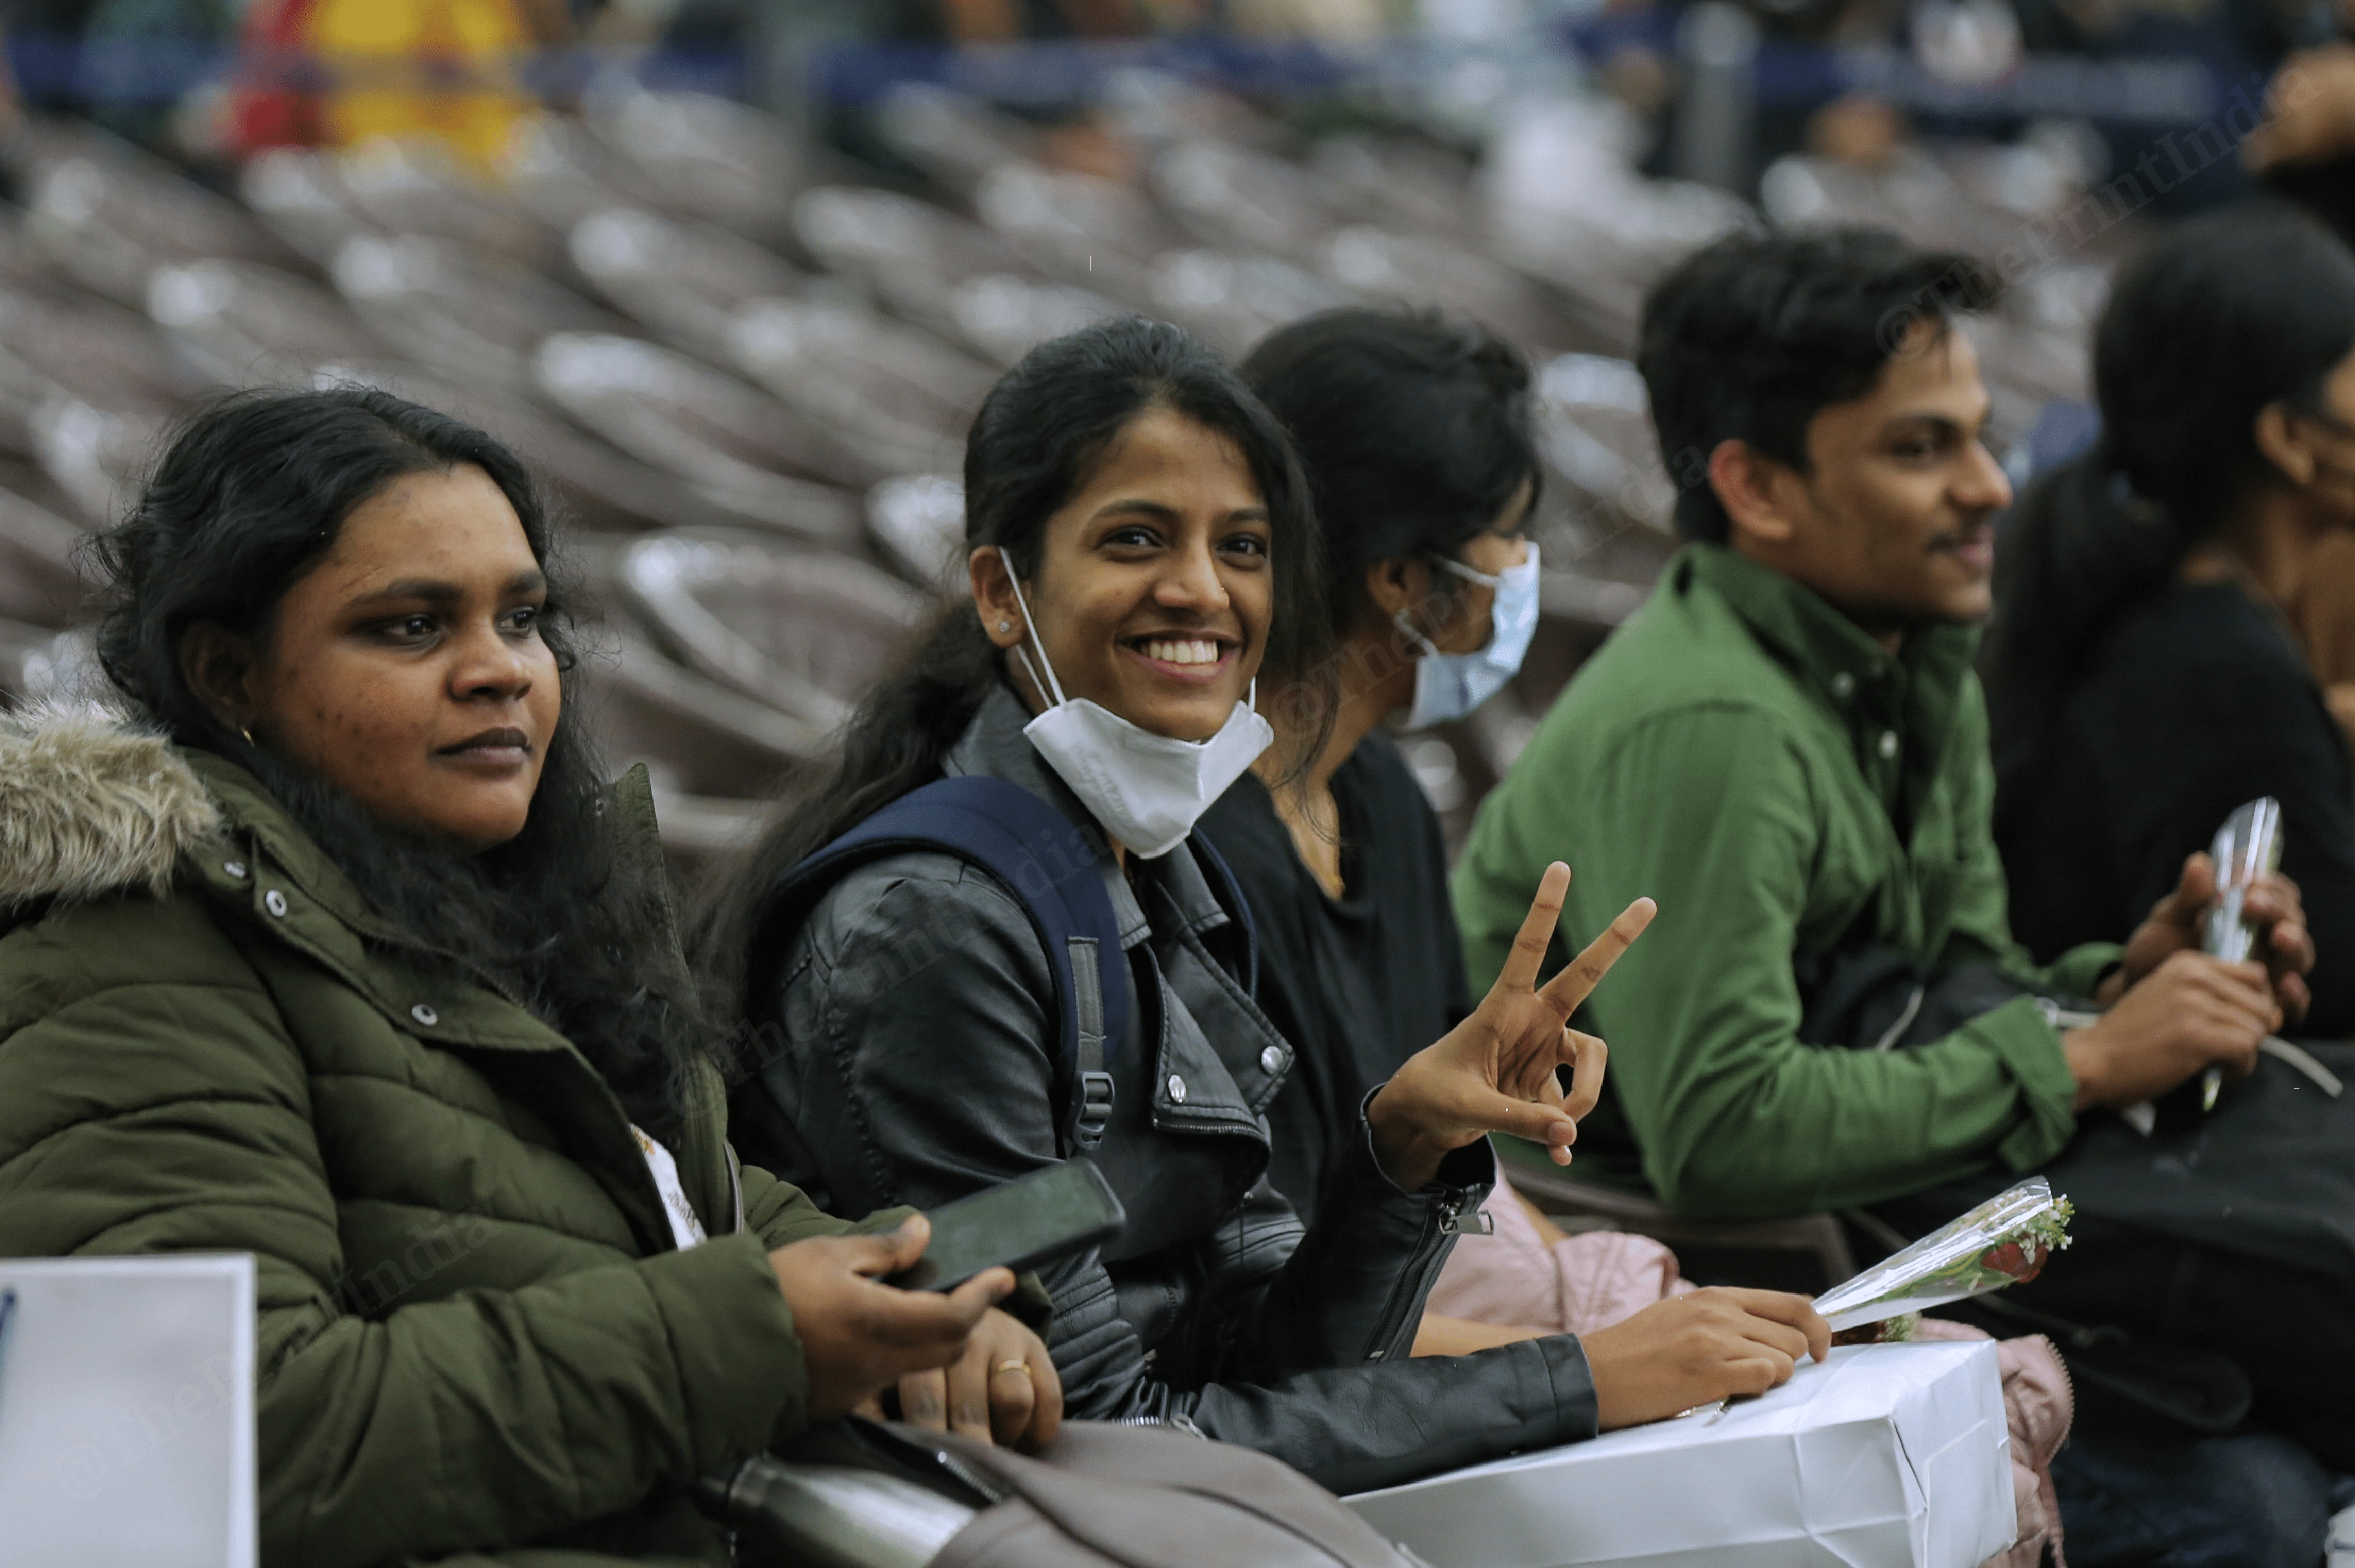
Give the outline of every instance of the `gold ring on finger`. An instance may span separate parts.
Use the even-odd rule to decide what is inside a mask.
[[[998,1362],[993,1369],[993,1376],[1010,1371],[1022,1373],[1027,1379],[1032,1376],[1031,1370],[1024,1360],[1018,1359],[1010,1359]]]

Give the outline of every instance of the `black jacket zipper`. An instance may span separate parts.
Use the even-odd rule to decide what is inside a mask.
[[[1401,1269],[1380,1318],[1367,1360],[1370,1362],[1391,1359],[1408,1343],[1417,1325],[1406,1321],[1412,1307],[1426,1296],[1430,1273],[1438,1264],[1448,1239],[1458,1232],[1458,1217],[1465,1203],[1465,1194],[1456,1190],[1439,1197],[1427,1215],[1415,1246]]]

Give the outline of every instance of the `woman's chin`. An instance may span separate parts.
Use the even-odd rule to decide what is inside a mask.
[[[509,841],[521,833],[527,820],[529,802],[527,797],[519,804],[506,800],[464,802],[439,801],[429,811],[405,814],[406,820],[385,814],[409,830],[439,840],[468,854],[482,853]]]
[[[1142,704],[1126,714],[1130,721],[1156,735],[1195,742],[1206,741],[1217,735],[1231,715],[1237,698],[1231,695],[1193,692],[1180,701],[1164,701]]]

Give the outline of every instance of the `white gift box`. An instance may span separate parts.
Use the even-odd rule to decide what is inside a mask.
[[[0,1261],[0,1304],[9,1320],[0,1331],[0,1563],[98,1568],[252,1568],[255,1563],[254,1262],[247,1255],[158,1255]]]
[[[1347,1499],[1369,1525],[1443,1568],[1582,1568],[1639,1563],[1647,1568],[1972,1568],[2015,1541],[2016,1516],[1996,1348],[1992,1340],[1838,1348],[1826,1365],[1805,1360],[1784,1387],[1714,1415],[1694,1414]]]

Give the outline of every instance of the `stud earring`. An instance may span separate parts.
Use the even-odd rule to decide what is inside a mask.
[[[250,747],[255,744],[250,728],[240,726],[239,730],[240,735]]]
[[[1013,624],[1007,620],[1001,620],[998,624],[997,628],[1001,633],[1010,631]]]

